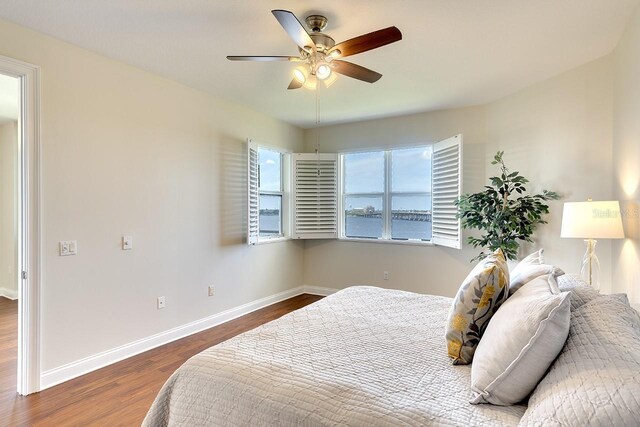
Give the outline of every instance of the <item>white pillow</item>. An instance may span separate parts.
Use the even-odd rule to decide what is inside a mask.
[[[523,286],[501,306],[492,318],[476,350],[471,370],[471,386],[474,396],[470,404],[488,403],[505,406],[518,403],[527,397],[534,389],[563,347],[568,335],[570,323],[570,302],[569,293],[559,291],[555,277],[551,274],[537,277]]]
[[[527,256],[522,260],[511,270],[510,275],[519,274],[521,269],[534,265],[544,264],[544,249],[542,248],[538,250]]]
[[[512,295],[525,284],[538,277],[544,275],[552,275],[556,278],[565,274],[564,271],[554,266],[547,264],[529,264],[513,270],[515,272],[510,274],[509,296]],[[516,266],[520,267],[520,265]]]

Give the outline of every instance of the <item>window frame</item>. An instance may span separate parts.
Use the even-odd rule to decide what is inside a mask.
[[[412,239],[395,239],[391,238],[392,228],[392,204],[393,196],[433,195],[433,150],[434,144],[420,144],[404,146],[384,147],[365,149],[339,151],[339,171],[338,222],[339,226],[338,239],[344,241],[425,246],[435,246],[432,240]],[[392,152],[401,150],[418,148],[429,148],[431,152],[431,185],[428,192],[392,192]],[[372,153],[375,152],[384,152],[384,171],[383,192],[361,193],[347,193],[345,186],[346,181],[345,164],[345,156],[350,154],[365,153]],[[383,217],[382,238],[353,237],[346,236],[346,217],[344,209],[346,197],[382,197]],[[432,200],[431,213],[433,210],[433,198]]]
[[[256,244],[265,244],[291,240],[290,223],[290,215],[291,211],[290,202],[290,161],[291,151],[282,148],[254,142],[258,157],[258,232]],[[260,199],[262,195],[269,196],[281,196],[281,210],[280,214],[281,220],[281,233],[277,235],[266,236],[262,236],[260,232]],[[260,150],[272,151],[280,154],[280,191],[262,191],[260,188]]]

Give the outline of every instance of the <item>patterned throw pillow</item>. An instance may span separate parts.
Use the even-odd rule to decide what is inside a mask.
[[[446,336],[448,354],[453,360],[453,364],[467,364],[471,363],[477,345],[492,316],[508,296],[509,270],[502,250],[498,249],[479,263],[469,274],[462,284],[455,298],[448,318]]]

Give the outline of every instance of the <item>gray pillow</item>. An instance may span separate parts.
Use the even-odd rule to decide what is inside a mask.
[[[613,298],[617,299],[627,305],[631,306],[629,301],[628,296],[626,293],[617,293],[613,294],[608,295]]]
[[[565,347],[529,399],[528,408],[520,422],[520,426],[637,426],[640,419],[640,317],[636,311],[614,296],[604,295],[581,306],[572,313],[570,331]]]
[[[561,292],[571,292],[571,307],[572,311],[593,300],[600,296],[599,292],[582,279],[579,275],[571,274],[566,274],[558,277],[558,285]]]

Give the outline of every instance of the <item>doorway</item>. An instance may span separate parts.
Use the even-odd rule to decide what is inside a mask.
[[[40,341],[39,330],[40,308],[40,269],[39,164],[39,80],[40,72],[39,67],[0,55],[0,322],[0,335],[7,340],[0,341],[0,366],[2,377],[7,379],[0,382],[0,392],[4,392],[4,386],[10,387],[8,392],[25,395],[40,391]]]
[[[19,237],[18,222],[18,155],[20,136],[20,78],[0,74],[0,374],[0,394],[15,392],[17,388],[18,360],[18,304],[19,290],[18,241]]]

